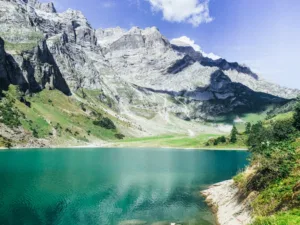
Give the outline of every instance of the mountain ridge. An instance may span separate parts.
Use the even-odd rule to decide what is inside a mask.
[[[175,46],[154,27],[143,29],[134,27],[127,31],[121,28],[93,29],[87,19],[80,11],[69,9],[64,12],[57,12],[53,3],[41,3],[35,0],[24,1],[18,0],[0,0],[0,35],[4,40],[0,50],[4,60],[0,61],[0,69],[1,89],[7,90],[9,84],[19,85],[24,94],[30,95],[45,89],[51,90],[56,89],[80,102],[86,102],[90,105],[94,104],[105,105],[109,110],[118,123],[120,115],[135,124],[131,129],[135,135],[140,132],[142,136],[168,133],[173,125],[169,118],[179,119],[176,130],[186,132],[186,125],[184,120],[194,120],[197,132],[202,129],[203,125],[196,122],[210,120],[215,117],[233,113],[238,114],[265,110],[270,105],[281,104],[295,98],[300,92],[297,90],[284,88],[277,85],[266,82],[248,68],[237,63],[230,63],[223,59],[214,60],[204,56],[190,47]],[[97,96],[96,102],[88,102],[84,99],[85,95],[79,96],[78,92],[83,93],[87,90],[95,92]],[[214,74],[218,74],[223,79],[215,79]],[[143,132],[135,127],[144,127]]]

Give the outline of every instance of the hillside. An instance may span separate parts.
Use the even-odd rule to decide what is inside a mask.
[[[13,145],[30,146],[29,139],[33,137],[34,145],[41,146],[89,145],[87,144],[101,145],[123,138],[174,136],[177,143],[197,137],[208,139],[213,136],[228,133],[231,125],[236,117],[248,120],[251,114],[263,119],[269,111],[288,103],[299,94],[298,90],[289,89],[267,82],[249,68],[236,62],[229,62],[224,59],[213,59],[205,57],[190,46],[172,43],[155,27],[143,29],[136,27],[126,30],[120,28],[94,29],[80,11],[69,9],[64,12],[57,12],[53,3],[41,3],[35,0],[0,0],[0,88],[4,100],[7,96],[4,92],[14,88],[18,91],[9,91],[16,111],[22,114],[19,125],[13,128],[3,124],[2,138],[13,141]],[[95,125],[100,118],[108,118],[114,125],[114,129],[106,129]],[[60,137],[55,131],[59,123],[63,131]],[[16,133],[20,133],[20,140],[12,140]]]
[[[251,225],[296,225],[300,223],[300,148],[300,99],[295,107],[295,111],[291,113],[280,114],[267,120],[249,125],[245,132],[239,132],[238,141],[244,140],[247,144],[251,154],[249,167],[234,177],[234,185],[229,181],[218,185],[203,193],[208,197],[207,200],[214,208],[218,213],[218,206],[223,207],[231,207],[233,212],[239,212],[239,214],[231,214],[226,218],[222,214],[217,215],[224,221],[235,221],[241,218],[248,221],[252,221]],[[225,194],[228,199],[232,195],[225,190],[231,191],[236,194],[229,200],[233,205],[220,201],[214,196]],[[223,188],[224,193],[220,189],[216,194],[217,188]]]

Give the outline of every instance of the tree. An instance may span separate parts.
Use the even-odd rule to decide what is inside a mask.
[[[246,134],[250,134],[252,126],[251,123],[247,122],[249,123],[246,123],[246,128],[245,132]]]
[[[226,143],[226,139],[225,136],[222,136],[218,138],[221,143]]]
[[[238,132],[236,126],[234,125],[231,132],[230,137],[230,142],[232,143],[236,143],[237,141],[237,136]]]
[[[267,143],[272,143],[274,138],[273,137],[273,125],[270,126],[272,127],[264,127],[262,122],[260,121],[253,125],[252,126],[251,131],[249,135],[248,136],[247,145],[248,145],[251,152],[261,152],[265,150],[265,146],[269,144]]]
[[[276,121],[273,126],[273,136],[275,141],[281,141],[288,140],[293,133],[295,132],[295,128],[293,126],[293,120],[289,119],[285,120]]]
[[[297,101],[297,103],[294,110],[295,111],[294,114],[294,127],[298,130],[300,130],[300,96],[298,96]]]

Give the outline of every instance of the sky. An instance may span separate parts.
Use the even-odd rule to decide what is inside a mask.
[[[70,8],[82,11],[94,28],[100,28],[121,27],[129,30],[133,25],[142,28],[156,26],[164,36],[171,40],[176,38],[180,38],[190,43],[197,49],[210,54],[214,57],[219,56],[233,62],[245,64],[265,79],[287,87],[300,89],[299,57],[300,49],[300,0],[295,0],[83,0],[53,0],[58,11],[63,11]]]

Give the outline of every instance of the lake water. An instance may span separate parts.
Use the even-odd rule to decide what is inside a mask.
[[[16,151],[12,150],[0,152],[0,225],[7,225],[116,225],[139,224],[160,225],[174,223],[208,225],[215,224],[214,218],[199,192],[211,184],[229,179],[247,164],[248,153],[239,151],[218,151],[147,149],[68,149],[46,150],[37,150]]]

